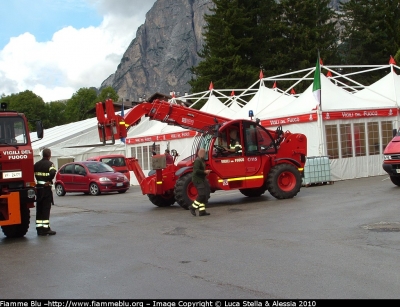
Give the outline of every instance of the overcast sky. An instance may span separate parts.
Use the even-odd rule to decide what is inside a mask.
[[[115,72],[123,54],[136,34],[137,28],[144,23],[146,14],[157,0],[2,0],[0,6],[1,15],[0,22],[0,94],[8,95],[26,90],[30,90],[42,97],[45,102],[69,98],[82,87],[98,86],[111,74]]]

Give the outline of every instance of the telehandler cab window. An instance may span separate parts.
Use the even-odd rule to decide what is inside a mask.
[[[20,117],[9,117],[7,118],[3,118],[0,122],[0,146],[5,144],[6,145],[10,144],[15,145],[23,145],[27,143],[26,132],[23,119]]]
[[[277,152],[274,144],[274,140],[268,131],[257,125],[249,123],[245,123],[245,143],[246,153],[252,155],[250,154],[268,153],[268,154]]]

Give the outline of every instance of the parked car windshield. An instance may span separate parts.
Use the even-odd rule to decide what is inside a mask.
[[[100,162],[95,162],[93,163],[87,163],[86,165],[90,173],[101,173],[110,172],[114,172],[114,169],[108,165],[104,163]]]

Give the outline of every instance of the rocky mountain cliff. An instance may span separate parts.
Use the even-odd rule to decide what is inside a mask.
[[[188,82],[192,76],[190,68],[197,65],[200,60],[197,54],[201,49],[204,41],[202,35],[204,24],[204,14],[210,13],[209,9],[213,4],[212,0],[157,0],[153,6],[146,15],[145,23],[138,28],[136,35],[123,56],[114,74],[110,75],[101,85],[100,90],[107,86],[112,86],[117,92],[121,100],[140,101],[143,96],[148,97],[156,93],[169,94],[172,90],[182,95],[190,89]],[[336,8],[338,0],[332,0],[331,5]]]
[[[173,91],[183,93],[189,91],[190,87],[187,82],[192,76],[190,68],[198,64],[199,58],[197,54],[202,48],[203,38],[204,14],[209,13],[209,8],[213,4],[211,0],[157,0],[146,16],[145,23],[138,28],[136,35],[121,59],[116,71],[101,84],[101,89],[107,86],[112,86],[117,92],[121,100],[139,101],[143,95],[150,96],[157,92],[167,94]]]

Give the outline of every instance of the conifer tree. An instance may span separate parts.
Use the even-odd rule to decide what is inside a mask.
[[[400,6],[398,0],[350,0],[346,3],[341,3],[341,12],[342,10],[341,25],[343,28],[341,35],[342,46],[340,47],[342,56],[342,63],[348,65],[379,65],[388,63],[391,55],[394,56],[400,48]],[[364,78],[357,81],[367,84],[383,76],[384,71],[377,71],[377,72],[362,76]]]
[[[214,14],[205,16],[206,25],[204,34],[205,44],[202,51],[199,55],[203,59],[198,66],[193,68],[194,77],[189,83],[192,87],[192,92],[200,92],[206,90],[212,80],[215,88],[247,88],[255,81],[259,74],[259,70],[263,69],[267,75],[271,75],[306,68],[313,67],[319,50],[322,57],[330,64],[337,64],[337,53],[338,32],[336,28],[336,12],[329,6],[330,0],[283,0],[279,1],[269,0],[213,0],[215,6],[210,12]]]
[[[277,47],[277,52],[271,55],[269,64],[273,67],[275,62],[275,69],[279,72],[286,72],[290,70],[298,70],[313,67],[319,50],[321,57],[325,63],[333,64],[337,63],[336,50],[338,39],[338,32],[336,28],[337,19],[336,13],[330,5],[330,0],[281,0],[279,3],[280,21],[276,29],[279,33],[279,37],[276,43]]]
[[[193,92],[199,92],[207,90],[212,81],[214,88],[248,88],[258,75],[258,68],[253,67],[249,62],[251,46],[253,42],[253,38],[251,34],[251,19],[242,4],[243,0],[213,0],[215,7],[211,9],[211,14],[205,16],[206,25],[204,34],[205,42],[203,49],[199,54],[202,60],[197,67],[192,68],[192,72],[194,76],[189,82]]]

